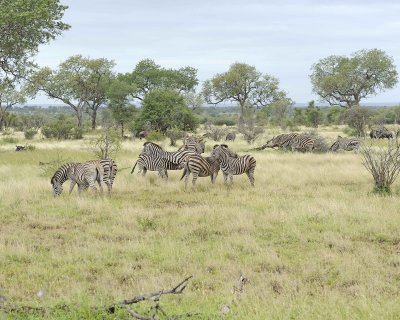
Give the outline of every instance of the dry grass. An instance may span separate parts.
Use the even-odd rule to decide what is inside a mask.
[[[57,200],[52,197],[50,180],[39,168],[38,163],[55,159],[60,153],[65,159],[80,160],[93,158],[82,142],[59,142],[33,141],[38,149],[28,152],[14,152],[12,145],[0,145],[0,290],[9,302],[17,304],[52,306],[61,303],[77,305],[76,313],[57,313],[57,318],[74,319],[103,317],[87,313],[86,305],[105,305],[139,294],[171,286],[187,275],[195,275],[184,295],[163,299],[166,309],[179,313],[191,311],[201,312],[213,319],[396,319],[400,317],[400,230],[399,226],[400,182],[395,183],[392,196],[380,197],[372,193],[372,179],[361,165],[361,156],[353,153],[325,154],[307,154],[283,152],[271,150],[251,151],[257,161],[255,188],[251,188],[246,176],[235,177],[233,187],[223,186],[221,173],[213,187],[208,178],[199,178],[197,190],[184,191],[183,181],[179,181],[181,172],[170,172],[170,181],[166,184],[151,171],[145,178],[130,174],[130,169],[141,148],[142,141],[125,142],[117,160],[120,169],[111,198],[97,198],[88,193],[78,197],[76,189],[71,196],[65,193]],[[250,281],[240,298],[233,291],[241,270]],[[230,146],[241,154],[251,148],[240,139]],[[222,305],[230,305],[231,311],[225,316],[220,315]],[[341,132],[321,130],[331,140]],[[35,319],[40,316],[24,314],[18,317]],[[43,297],[36,296],[39,289],[44,291]],[[206,154],[214,143],[208,141]],[[268,131],[263,139],[274,134]],[[54,318],[54,313],[43,317]]]

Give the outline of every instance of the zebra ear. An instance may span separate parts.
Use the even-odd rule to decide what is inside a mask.
[[[339,134],[338,137],[340,140],[342,138]]]
[[[228,148],[228,145],[224,144],[221,144],[221,147]]]
[[[215,149],[220,146],[217,144],[213,146],[213,149]]]

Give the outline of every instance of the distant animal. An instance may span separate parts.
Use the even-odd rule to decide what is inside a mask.
[[[292,150],[293,151],[297,150],[298,151],[307,151],[311,152],[314,148],[316,139],[308,135],[302,134],[300,134],[295,137],[291,140],[290,146]]]
[[[233,132],[231,132],[227,134],[225,140],[228,141],[235,141],[236,137],[236,134]]]
[[[210,157],[203,157],[197,154],[191,154],[187,159],[184,165],[184,169],[183,174],[180,180],[182,180],[185,176],[185,190],[187,187],[188,179],[191,172],[193,177],[192,181],[193,187],[195,187],[197,178],[202,177],[210,176],[212,184],[214,183],[217,177],[218,173],[220,169],[220,162],[217,158],[212,156]]]
[[[393,137],[393,133],[385,129],[372,129],[370,133],[370,138],[373,139],[385,139],[383,138],[392,139]]]
[[[276,147],[286,149],[291,146],[293,139],[299,135],[298,133],[291,133],[287,134],[281,134],[277,136],[275,136],[271,139],[264,145],[262,147],[256,148],[260,150],[267,148],[274,148]]]
[[[358,139],[356,138],[348,137],[350,138],[344,138],[340,136],[338,136],[336,141],[333,143],[329,149],[329,151],[333,152],[337,152],[338,150],[353,151],[357,152],[359,151],[360,143]]]
[[[27,147],[24,146],[16,145],[16,150],[14,151],[25,151],[26,149],[25,148]]]
[[[254,173],[256,166],[256,161],[254,157],[250,155],[239,156],[235,153],[229,149],[229,148],[225,143],[220,145],[215,145],[212,152],[211,156],[219,160],[221,164],[221,170],[224,176],[224,183],[227,184],[228,175],[232,185],[233,181],[233,175],[238,175],[246,173],[249,179],[252,186],[254,186]]]
[[[134,171],[137,164],[139,169],[138,174],[142,173],[142,176],[145,176],[147,170],[152,171],[158,171],[158,173],[162,179],[168,180],[168,174],[167,170],[179,170],[183,168],[183,164],[175,164],[163,158],[157,157],[152,156],[145,153],[141,153],[138,159],[135,163],[132,169],[131,175]]]
[[[205,143],[203,140],[203,138],[194,136],[188,136],[183,139],[183,143],[185,143],[177,150],[179,151],[183,149],[195,152],[199,154],[204,153],[205,149]]]
[[[141,140],[146,137],[147,134],[146,131],[140,131],[138,134],[139,139]]]

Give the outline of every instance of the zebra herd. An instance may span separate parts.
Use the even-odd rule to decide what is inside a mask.
[[[308,134],[292,133],[284,133],[274,137],[268,141],[262,146],[255,149],[258,150],[262,150],[266,148],[273,148],[277,147],[284,150],[301,151],[308,151],[310,152],[316,149],[317,142],[317,138]],[[354,150],[354,151],[358,152],[360,144],[358,138],[345,138],[338,136],[337,140],[333,143],[329,149],[329,151],[334,152],[341,150],[350,151]]]
[[[251,155],[239,156],[234,152],[225,144],[219,145],[215,145],[211,155],[205,158],[201,155],[205,149],[205,145],[202,139],[194,136],[185,138],[183,146],[174,152],[165,151],[162,147],[152,142],[145,142],[143,150],[133,167],[131,173],[133,173],[137,165],[139,168],[138,174],[145,175],[147,171],[158,171],[158,174],[167,181],[168,177],[167,171],[184,169],[181,179],[185,178],[185,187],[186,189],[190,174],[192,174],[192,183],[194,188],[198,177],[210,177],[212,183],[214,183],[220,169],[223,173],[225,185],[229,177],[232,184],[234,175],[239,175],[245,173],[248,175],[251,185],[254,186],[254,173],[256,165],[256,160]]]

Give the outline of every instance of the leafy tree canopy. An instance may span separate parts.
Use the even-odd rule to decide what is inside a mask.
[[[59,0],[0,0],[0,81],[10,81],[25,75],[27,70],[33,66],[32,57],[37,53],[39,45],[47,43],[55,38],[71,26],[61,21],[67,6],[60,5]]]
[[[130,88],[128,96],[131,99],[137,99],[143,101],[147,93],[155,89],[165,89],[177,91],[179,93],[190,92],[194,90],[198,83],[197,74],[197,70],[189,66],[178,69],[166,69],[156,64],[153,60],[146,59],[138,62],[135,68],[131,73],[121,74],[118,76],[119,80],[126,83]]]
[[[208,103],[217,104],[226,101],[234,101],[239,103],[241,110],[241,118],[243,119],[244,112],[246,105],[257,107],[263,107],[279,100],[286,99],[286,93],[279,89],[279,81],[274,77],[267,74],[263,74],[257,71],[255,67],[244,63],[233,63],[227,72],[215,75],[211,80],[204,81],[203,90],[203,95]]]
[[[353,53],[351,57],[332,55],[321,60],[312,66],[311,82],[313,87],[313,92],[332,105],[338,105],[346,107],[350,107],[359,104],[361,100],[369,96],[373,96],[384,90],[393,88],[396,84],[398,80],[398,74],[392,58],[388,56],[385,52],[377,49],[363,50]]]
[[[173,128],[188,131],[194,130],[198,125],[197,120],[190,109],[186,105],[184,99],[180,94],[175,91],[166,89],[157,89],[148,93],[143,101],[141,114],[135,123],[137,130],[140,130],[149,124],[152,129],[165,133],[168,129]]]

